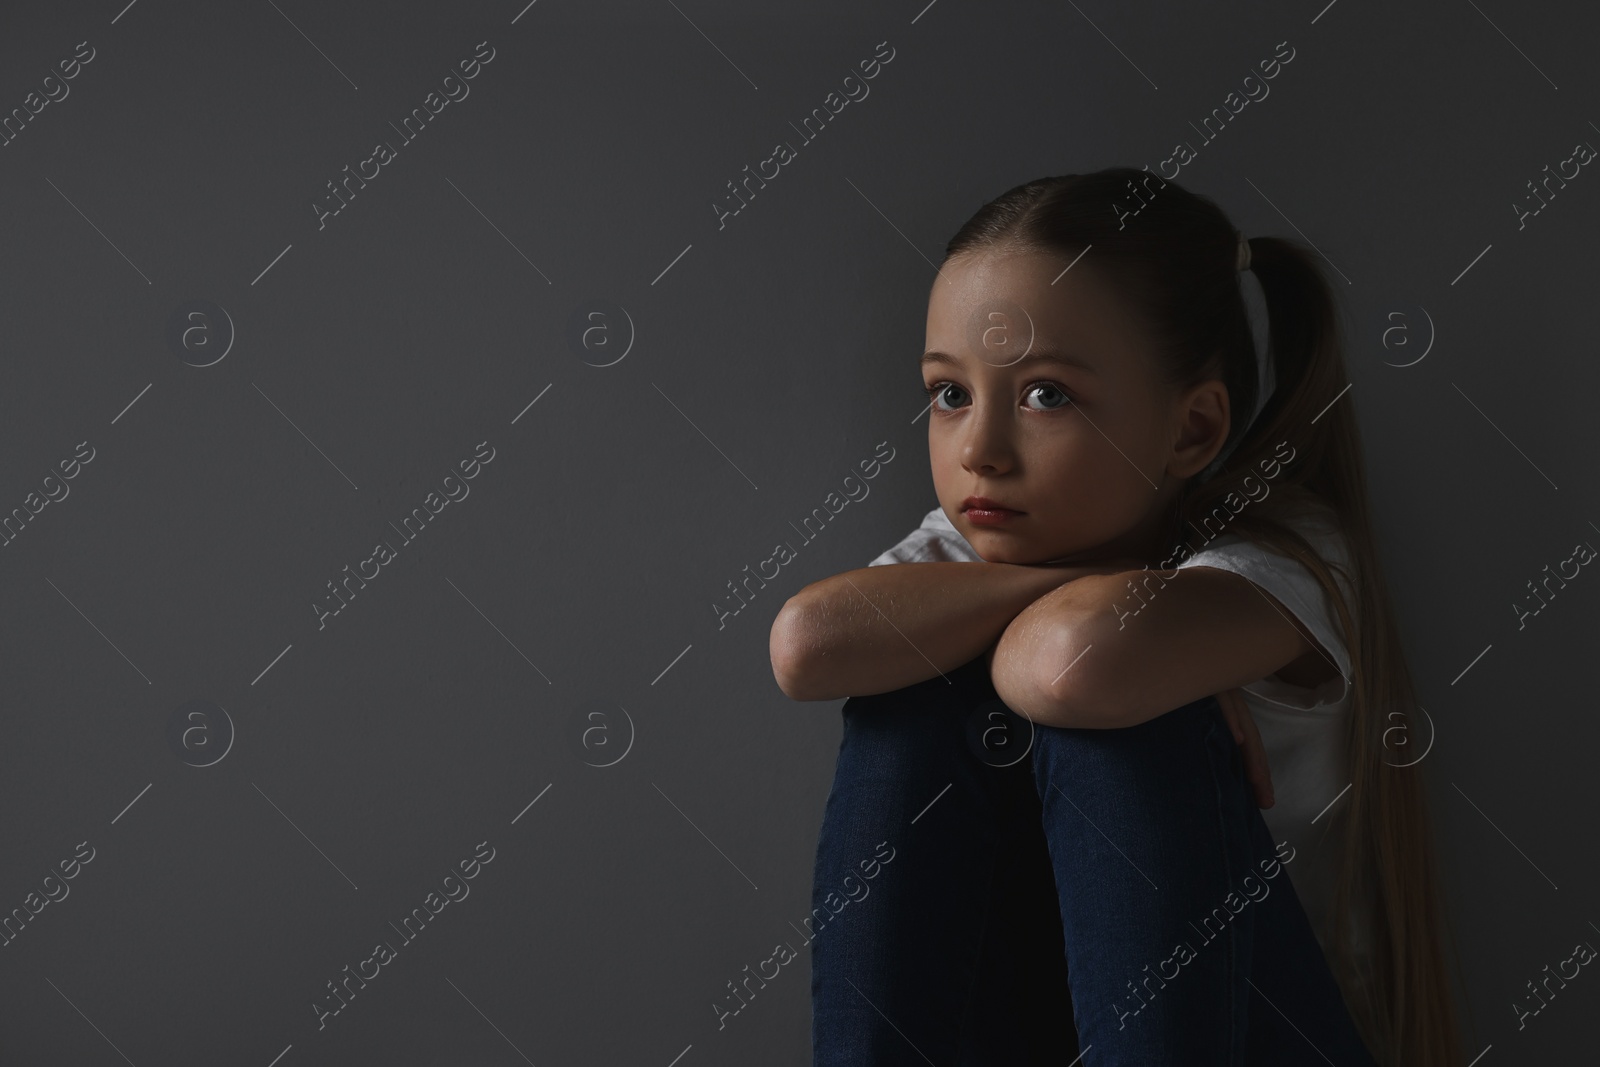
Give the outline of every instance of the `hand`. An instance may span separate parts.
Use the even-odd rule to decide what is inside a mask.
[[[1216,695],[1236,743],[1241,749],[1246,777],[1253,786],[1259,808],[1271,808],[1275,803],[1267,757],[1259,734],[1241,691],[1235,688]]]

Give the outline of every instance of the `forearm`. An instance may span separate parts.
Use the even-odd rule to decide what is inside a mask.
[[[780,687],[793,699],[811,701],[888,692],[941,675],[982,655],[1017,614],[1045,593],[1081,573],[1071,568],[1026,566],[980,562],[900,563],[848,571],[806,586],[784,605],[772,627],[771,658]]]

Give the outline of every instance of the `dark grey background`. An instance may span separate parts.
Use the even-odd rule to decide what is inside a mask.
[[[804,583],[866,563],[934,507],[917,370],[929,284],[944,241],[982,201],[1027,178],[1118,164],[1154,167],[1283,40],[1297,57],[1176,180],[1219,200],[1244,232],[1308,239],[1338,268],[1378,529],[1423,701],[1438,729],[1426,766],[1482,1065],[1542,1062],[1592,1047],[1600,978],[1583,975],[1519,1032],[1509,1004],[1580,940],[1599,940],[1592,761],[1597,579],[1584,574],[1519,632],[1512,604],[1581,540],[1598,544],[1593,310],[1600,181],[1585,171],[1521,231],[1512,205],[1580,140],[1598,143],[1593,24],[1568,5],[1307,3],[746,5],[731,3],[210,4],[111,1],[8,10],[0,38],[0,113],[8,113],[85,39],[97,55],[0,155],[5,214],[0,514],[10,514],[84,440],[96,455],[0,554],[6,721],[0,753],[0,913],[10,913],[86,840],[96,856],[0,955],[0,1060],[8,1064],[809,1064],[809,954],[793,962],[720,1031],[713,1005],[806,916],[815,842],[839,736],[838,703],[794,704],[775,688],[766,650],[772,616]],[[323,630],[309,605],[484,440],[496,458]],[[324,230],[309,205],[483,41],[496,57]],[[323,1030],[310,1005],[484,840],[496,858]],[[195,298],[224,307],[237,334],[226,359],[194,368],[167,344],[168,320]],[[567,340],[569,323],[602,300],[625,308],[637,335],[625,360],[598,368]],[[791,128],[886,40],[896,56],[813,143]],[[882,441],[896,457],[810,544],[793,530]],[[710,205],[783,139],[799,156],[722,230]],[[175,709],[195,699],[223,707],[236,733],[224,759],[189,765],[227,732],[216,714],[185,760],[167,736]],[[783,539],[800,555],[720,630],[713,605]],[[608,708],[607,732],[582,743],[590,701]]]

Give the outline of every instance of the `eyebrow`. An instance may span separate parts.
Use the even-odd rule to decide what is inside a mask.
[[[1081,357],[1067,353],[1049,350],[1037,350],[1029,353],[1013,363],[1001,366],[1019,366],[1028,364],[1045,363],[1075,367],[1095,376],[1100,373],[1096,367]],[[924,367],[939,364],[960,367],[961,363],[957,358],[947,353],[936,351],[928,351],[921,358],[919,366]]]

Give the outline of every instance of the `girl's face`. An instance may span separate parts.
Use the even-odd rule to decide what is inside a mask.
[[[1019,564],[1125,558],[1155,562],[1165,549],[1165,510],[1186,476],[1203,468],[1220,448],[1228,428],[1226,391],[1219,382],[1207,383],[1181,398],[1157,381],[1155,366],[1138,323],[1084,259],[1066,271],[1071,260],[1040,252],[990,251],[948,260],[930,294],[922,378],[931,391],[929,449],[939,505],[985,561]],[[986,497],[1018,513],[986,524],[964,510],[968,497]]]

